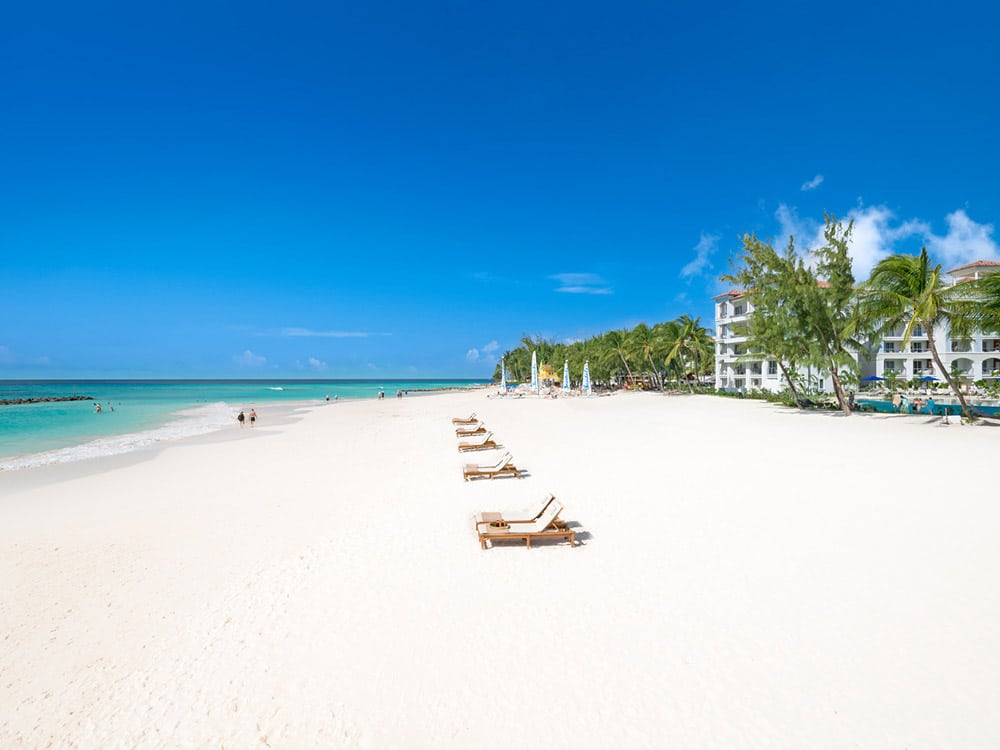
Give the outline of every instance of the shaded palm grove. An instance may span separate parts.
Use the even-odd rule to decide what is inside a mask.
[[[662,390],[669,385],[695,390],[700,377],[711,374],[714,366],[714,341],[707,329],[701,326],[700,319],[683,315],[675,320],[649,326],[643,322],[631,329],[613,330],[586,340],[565,344],[524,336],[521,346],[503,353],[509,381],[530,381],[532,351],[536,352],[539,364],[548,364],[561,377],[563,363],[569,361],[572,382],[580,382],[584,363],[589,362],[592,381],[606,384],[637,384]],[[494,379],[500,380],[500,364],[495,368]]]

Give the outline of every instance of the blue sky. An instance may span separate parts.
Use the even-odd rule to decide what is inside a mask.
[[[7,7],[0,45],[0,377],[478,377],[491,375],[498,353],[528,334],[564,340],[686,313],[708,319],[719,276],[744,231],[779,238],[791,232],[808,245],[826,210],[856,220],[858,276],[887,252],[928,249],[947,267],[978,258],[1000,259],[994,227],[1000,216],[997,12],[990,5],[749,3],[687,8],[660,3],[237,3],[97,4]]]

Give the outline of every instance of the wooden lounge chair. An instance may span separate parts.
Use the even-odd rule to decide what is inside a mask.
[[[498,476],[508,476],[521,477],[522,471],[512,464],[512,456],[508,451],[502,455],[497,463],[491,466],[483,466],[475,464],[466,464],[463,468],[463,477],[466,482],[473,478],[480,478],[484,477],[492,479]]]
[[[495,540],[504,539],[525,539],[526,547],[530,548],[533,539],[558,538],[565,538],[569,541],[571,546],[575,546],[575,531],[559,521],[558,517],[563,508],[558,500],[552,500],[541,515],[533,521],[529,523],[508,522],[507,528],[497,528],[488,524],[477,524],[477,532],[481,546],[484,550],[488,539],[492,544]]]
[[[524,509],[507,513],[499,512],[487,512],[479,513],[474,516],[475,527],[478,533],[481,524],[487,525],[493,522],[522,523],[531,523],[538,519],[555,499],[554,495],[550,493],[535,504]]]
[[[456,429],[456,436],[460,438],[469,437],[486,433],[487,431],[484,424],[478,421],[475,425],[471,425],[467,427]]]
[[[489,432],[484,434],[478,441],[460,442],[458,445],[458,452],[464,452],[490,449],[494,449],[499,447],[496,442],[492,439],[493,433]]]
[[[455,425],[467,425],[476,423],[478,421],[475,411],[467,418],[453,418],[451,422]]]

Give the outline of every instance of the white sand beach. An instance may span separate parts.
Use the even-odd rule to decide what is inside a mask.
[[[753,401],[633,393],[592,399],[489,399],[481,392],[330,404],[307,409],[296,422],[244,431],[238,439],[189,441],[122,461],[74,469],[44,467],[0,477],[0,748],[228,747],[497,748],[1000,748],[1000,544],[1000,513],[992,482],[1000,430],[988,426],[943,428],[918,417],[801,413]],[[557,494],[580,542],[480,549],[471,521],[475,511],[519,509],[549,492]],[[463,483],[461,463],[493,459],[494,451],[460,455],[450,418],[476,411],[529,477]]]

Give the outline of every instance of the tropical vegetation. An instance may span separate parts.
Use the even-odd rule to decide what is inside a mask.
[[[563,343],[525,336],[521,340],[521,345],[502,354],[509,381],[530,381],[532,352],[536,353],[538,363],[548,365],[561,376],[563,362],[568,361],[574,382],[579,382],[584,363],[588,361],[592,380],[601,383],[638,386],[664,390],[668,383],[694,392],[701,378],[712,374],[714,367],[714,341],[709,331],[700,324],[700,319],[684,315],[676,319],[651,325],[641,323],[631,329],[612,330],[585,340]],[[494,380],[500,380],[500,363],[494,373]]]
[[[939,265],[931,265],[925,247],[919,255],[895,255],[885,258],[876,265],[867,281],[859,288],[856,310],[859,327],[866,327],[878,336],[902,328],[902,348],[906,347],[917,329],[926,337],[929,351],[938,370],[961,405],[963,415],[968,418],[972,416],[961,386],[960,375],[944,366],[935,337],[935,325],[946,322],[954,338],[966,337],[976,326],[977,309],[992,309],[996,304],[976,299],[980,295],[971,283],[946,284]]]
[[[857,327],[853,314],[854,280],[848,246],[853,228],[853,222],[846,225],[827,214],[824,232],[824,244],[803,254],[796,249],[794,237],[790,237],[786,249],[781,253],[752,234],[744,235],[742,252],[732,273],[721,278],[741,286],[754,311],[747,324],[747,342],[750,353],[765,352],[775,359],[792,394],[799,401],[795,380],[798,366],[807,363],[830,375],[838,403],[846,415],[851,413],[849,398],[842,379],[845,374],[851,380],[857,376],[857,361],[855,353],[861,344],[852,337]]]

